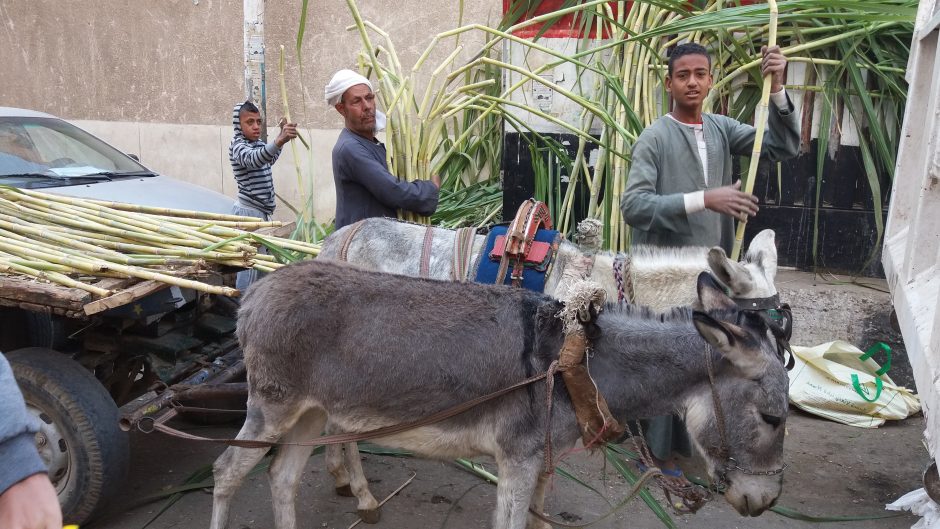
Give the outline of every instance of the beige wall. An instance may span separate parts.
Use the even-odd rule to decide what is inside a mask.
[[[0,79],[0,105],[36,109],[71,120],[124,151],[137,154],[147,166],[162,173],[235,195],[226,149],[231,138],[231,107],[244,98],[242,0],[165,0],[144,2],[128,0],[1,0],[0,11],[0,49],[5,50]],[[277,66],[280,44],[285,46],[287,88],[292,117],[300,123],[313,147],[312,156],[299,145],[303,180],[313,177],[316,216],[322,220],[332,218],[335,205],[330,153],[342,124],[341,117],[323,102],[322,88],[336,69],[355,68],[360,42],[358,32],[345,30],[352,22],[345,0],[311,0],[303,49],[303,91],[294,47],[301,1],[268,0],[265,7],[266,77],[269,125],[282,115]],[[404,68],[409,69],[436,34],[456,27],[458,1],[428,2],[421,0],[359,0],[362,15],[390,33]],[[289,146],[275,167],[276,191],[297,206],[301,203],[300,187],[311,185],[306,180],[299,183]],[[464,22],[497,22],[501,14],[500,0],[466,0]],[[442,45],[429,62],[431,66],[454,48],[452,40]],[[480,35],[460,39],[471,52],[482,40]],[[278,217],[291,218],[288,208],[279,206]]]

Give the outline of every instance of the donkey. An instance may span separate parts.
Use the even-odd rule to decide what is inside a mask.
[[[424,417],[516,383],[546,369],[557,356],[565,335],[557,315],[563,304],[543,294],[500,286],[445,282],[376,273],[319,259],[294,264],[272,273],[254,285],[240,307],[237,332],[244,354],[249,386],[248,414],[237,439],[295,443],[316,437],[328,419],[344,432],[362,432]],[[713,477],[726,484],[725,497],[740,514],[755,516],[772,506],[781,492],[783,442],[787,409],[787,375],[761,317],[738,308],[707,273],[696,283],[701,312],[686,308],[659,315],[641,308],[608,304],[590,327],[594,351],[587,366],[617,420],[648,417],[677,411],[685,414],[689,430]],[[493,528],[546,527],[526,511],[542,512],[546,480],[543,464],[546,430],[559,453],[573,446],[581,434],[564,384],[554,385],[552,419],[547,418],[546,382],[542,380],[439,423],[374,440],[378,443],[438,459],[493,455],[500,475]],[[276,529],[295,529],[295,494],[312,447],[285,443],[269,469]],[[233,493],[268,449],[229,447],[214,464],[215,484],[211,529],[226,529]]]
[[[566,240],[561,241],[553,264],[547,274],[544,293],[563,300],[569,284],[582,276],[603,286],[609,300],[616,300],[627,289],[626,301],[662,311],[694,302],[696,278],[701,271],[711,270],[730,290],[732,297],[745,299],[770,297],[777,293],[774,283],[777,267],[777,255],[773,230],[762,230],[751,242],[743,262],[731,261],[720,247],[667,248],[635,246],[628,255],[600,252],[593,256],[593,266],[585,265],[586,254],[576,245]],[[368,269],[418,277],[427,227],[384,218],[370,218],[357,225],[351,225],[340,229],[323,241],[320,257],[345,260]],[[465,280],[465,277],[454,277],[454,256],[458,251],[454,230],[432,227],[427,278]],[[476,235],[471,242],[469,263],[476,263],[485,244],[485,235]],[[623,262],[622,281],[618,281],[614,265],[618,260]]]
[[[634,246],[629,255],[600,252],[594,255],[590,273],[585,269],[586,255],[577,245],[564,240],[560,243],[555,261],[547,274],[544,293],[564,300],[569,284],[583,276],[605,288],[608,300],[615,300],[626,290],[626,301],[661,311],[696,302],[696,279],[701,272],[710,269],[727,287],[735,300],[769,298],[777,293],[774,282],[777,269],[777,256],[774,231],[767,229],[754,236],[742,263],[731,261],[721,247],[670,248]],[[454,276],[453,257],[458,251],[456,231],[407,223],[385,218],[370,218],[357,225],[346,226],[324,240],[319,258],[344,260],[367,269],[418,277],[427,230],[432,230],[427,277],[445,280],[465,280]],[[363,473],[356,443],[326,446],[326,467],[334,478],[337,495],[357,497],[359,515],[367,523],[376,523],[379,519],[378,502],[371,493]],[[485,236],[477,235],[472,239],[469,262],[476,262],[484,247]],[[629,264],[622,266],[621,282],[615,273],[615,262],[628,260]],[[338,433],[337,425],[327,424],[327,433]]]

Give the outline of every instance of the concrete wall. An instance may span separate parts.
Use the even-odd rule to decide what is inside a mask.
[[[0,5],[0,48],[5,49],[0,86],[0,105],[35,109],[63,117],[85,128],[124,151],[137,154],[147,166],[162,173],[234,195],[234,183],[226,155],[231,133],[231,107],[244,99],[242,0],[163,0],[156,2],[113,0],[95,2],[72,0],[1,0]],[[329,154],[342,125],[341,117],[323,102],[323,87],[336,69],[355,68],[361,37],[345,28],[353,22],[345,0],[310,1],[303,49],[303,85],[294,44],[301,10],[299,1],[266,1],[265,26],[268,113],[271,126],[283,115],[277,66],[280,45],[285,45],[286,81],[291,114],[314,149],[309,154],[298,144],[303,166],[300,184],[289,146],[275,168],[276,191],[297,206],[301,201],[301,187],[313,185],[316,216],[321,220],[332,219],[335,203]],[[408,71],[436,34],[457,26],[457,2],[424,2],[420,0],[359,0],[362,15],[391,34],[402,65]],[[502,11],[500,0],[465,0],[464,23],[498,21]],[[443,44],[428,62],[432,66],[453,49],[453,41]],[[483,40],[479,35],[460,39],[470,54]],[[278,218],[293,218],[287,207],[278,207]]]

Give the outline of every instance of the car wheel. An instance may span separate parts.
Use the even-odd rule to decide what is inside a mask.
[[[40,431],[36,435],[37,447],[49,470],[49,476],[56,489],[62,508],[64,520],[69,523],[85,524],[120,487],[127,471],[129,460],[128,436],[118,428],[118,409],[108,393],[91,373],[69,357],[50,349],[31,347],[7,353],[15,377],[23,393],[27,409],[41,421]]]

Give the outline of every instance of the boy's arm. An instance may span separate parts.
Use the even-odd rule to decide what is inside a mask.
[[[691,231],[686,210],[686,199],[683,193],[658,194],[657,190],[663,187],[659,181],[661,177],[659,162],[659,156],[655,138],[652,134],[644,133],[638,139],[633,149],[631,166],[626,189],[621,198],[621,211],[627,224],[644,231],[666,231],[687,234]]]
[[[239,141],[232,147],[232,154],[235,161],[239,166],[250,168],[260,168],[266,165],[273,164],[279,157],[281,150],[273,140],[262,146],[253,146],[243,141]]]

